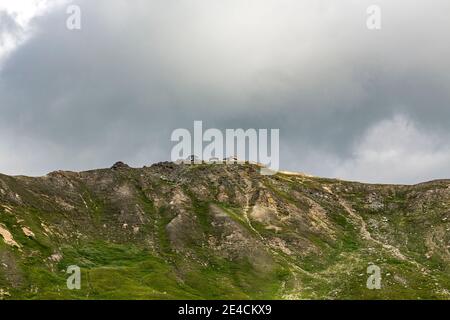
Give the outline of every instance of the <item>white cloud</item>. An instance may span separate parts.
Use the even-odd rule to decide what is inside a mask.
[[[445,178],[450,176],[450,170],[447,165],[450,161],[450,146],[448,138],[436,132],[429,132],[418,127],[415,122],[403,115],[397,115],[390,119],[382,121],[369,128],[364,136],[355,144],[353,157],[342,163],[336,168],[336,176],[348,179],[356,179],[370,182],[399,183],[414,183],[421,182],[431,179]]]
[[[0,63],[15,49],[32,35],[32,20],[36,17],[46,13],[53,8],[54,8],[68,1],[66,0],[0,0],[0,19],[7,19],[13,23],[14,30],[4,27],[2,29],[2,21],[0,21]]]

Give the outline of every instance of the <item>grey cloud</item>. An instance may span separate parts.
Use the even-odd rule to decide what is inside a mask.
[[[380,178],[352,172],[350,165],[370,171],[370,164],[361,164],[362,158],[357,155],[360,142],[370,129],[401,114],[411,119],[419,130],[431,131],[445,137],[450,129],[450,46],[447,40],[450,22],[447,18],[450,6],[445,0],[428,3],[421,1],[378,1],[382,9],[382,31],[371,32],[365,28],[366,9],[373,1],[236,1],[142,1],[75,1],[82,9],[82,30],[69,32],[65,27],[65,7],[33,20],[37,33],[13,53],[3,66],[0,76],[0,124],[5,137],[14,137],[15,157],[21,157],[27,149],[34,150],[20,168],[11,165],[11,161],[0,161],[0,172],[43,175],[48,170],[63,169],[77,170],[109,165],[119,159],[138,166],[170,158],[170,133],[177,128],[192,128],[194,120],[203,120],[206,127],[229,128],[281,128],[281,164],[283,168],[327,176],[340,175],[345,178],[401,182],[414,182],[427,177],[433,178],[439,173],[450,175],[450,168],[442,166],[425,170],[418,175],[397,175],[391,163],[386,165],[386,173]],[[386,140],[397,132],[385,132]],[[9,148],[0,142],[0,152]]]

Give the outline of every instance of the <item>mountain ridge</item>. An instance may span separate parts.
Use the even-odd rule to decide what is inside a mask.
[[[415,186],[432,183],[436,183],[443,182],[445,183],[450,182],[450,178],[438,178],[429,180],[425,180],[420,182],[414,183],[392,183],[370,182],[366,182],[362,180],[355,180],[336,177],[332,177],[318,176],[307,173],[300,171],[294,171],[280,170],[275,173],[290,176],[304,176],[314,178],[323,179],[327,179],[352,183],[359,183],[367,185],[394,186]],[[21,174],[14,175],[2,173],[0,171],[0,176],[10,177],[25,178],[41,178],[45,177],[49,175],[61,173],[73,174],[94,172],[101,170],[111,170],[118,163],[122,163],[126,165],[129,169],[136,169],[136,170],[148,168],[148,166],[138,167],[133,167],[121,161],[117,161],[111,168],[105,167],[78,171],[74,170],[56,170],[48,172],[47,174],[34,176],[31,175]],[[167,161],[163,161],[152,164],[152,165],[167,164],[167,163],[179,165],[189,165],[187,164],[178,164],[174,162]],[[205,162],[204,165],[228,165],[224,163],[209,163]],[[259,165],[253,164],[258,167],[260,167],[263,165]]]
[[[448,219],[450,215],[450,180],[438,180],[412,185],[369,184],[309,176],[278,173],[272,176],[260,176],[258,166],[250,164],[177,164],[163,162],[142,168],[123,166],[79,172],[55,171],[41,177],[12,176],[0,175],[0,286],[1,298],[38,299],[116,299],[136,298],[141,299],[207,299],[212,298],[263,299],[448,299],[450,244]],[[79,266],[82,273],[81,290],[67,290],[65,269],[71,265]],[[368,265],[378,265],[382,274],[381,290],[367,289]]]

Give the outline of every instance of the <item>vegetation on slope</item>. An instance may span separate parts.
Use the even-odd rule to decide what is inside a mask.
[[[123,166],[86,172],[55,172],[40,178],[0,176],[0,299],[286,299],[448,299],[450,256],[449,250],[450,181],[438,181],[412,186],[372,185],[299,175],[277,174],[273,176],[261,176],[257,166],[245,164],[233,165],[177,165],[170,163],[160,163],[147,168],[136,169]],[[379,266],[382,273],[382,286],[380,290],[370,290],[366,287],[367,267],[373,264]],[[68,290],[66,269],[73,264],[81,268],[81,290]]]

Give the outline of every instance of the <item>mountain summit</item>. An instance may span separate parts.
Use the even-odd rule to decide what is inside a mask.
[[[162,163],[138,169],[119,163],[111,168],[77,173],[60,171],[36,178],[0,175],[0,299],[127,299],[132,298],[155,299],[373,299],[448,299],[450,284],[450,181],[440,180],[411,186],[367,184],[285,173],[268,176],[259,175],[259,166],[248,164],[203,164],[193,165]],[[66,272],[71,265],[81,269],[81,289],[70,290],[66,284],[70,274]],[[381,288],[369,288],[370,266],[378,267],[380,273]]]

